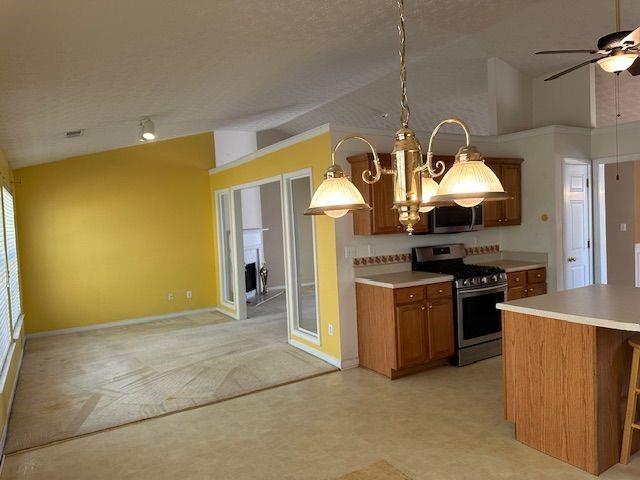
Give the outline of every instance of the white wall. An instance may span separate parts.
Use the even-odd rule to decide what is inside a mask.
[[[242,214],[242,225],[244,230],[251,229],[258,229],[262,228],[261,201],[261,191],[259,186],[247,188],[241,190]]]
[[[558,125],[584,127],[593,128],[596,123],[595,75],[594,66],[592,65],[586,68],[582,68],[552,81],[543,81],[552,74],[548,74],[533,80],[533,128],[551,125]]]
[[[263,235],[264,261],[269,269],[268,288],[285,286],[284,248],[283,247],[283,226],[281,208],[281,191],[279,182],[273,182],[260,186],[260,196],[262,208],[262,222],[264,230]]]
[[[496,135],[526,130],[532,128],[532,83],[530,78],[509,64],[498,58],[490,58],[488,64],[489,120],[490,120],[489,131],[492,135]]]
[[[246,155],[253,153],[257,150],[257,141],[256,132],[227,130],[218,130],[214,132],[215,158],[215,164],[217,167],[234,161]]]

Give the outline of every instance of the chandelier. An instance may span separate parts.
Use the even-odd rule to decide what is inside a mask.
[[[409,234],[413,233],[415,224],[420,221],[420,213],[425,213],[437,206],[455,204],[465,207],[472,207],[486,201],[504,200],[509,198],[496,175],[486,166],[478,149],[470,144],[469,129],[463,121],[453,118],[440,122],[433,131],[430,138],[426,158],[423,158],[421,145],[414,131],[409,126],[410,110],[407,98],[407,77],[405,52],[406,44],[405,31],[404,0],[397,0],[401,91],[401,127],[396,133],[392,153],[392,168],[382,168],[375,146],[362,136],[347,136],[338,141],[332,151],[332,162],[325,174],[324,180],[314,194],[306,215],[326,214],[334,218],[342,217],[350,211],[371,209],[355,186],[349,180],[341,166],[335,163],[335,153],[346,140],[358,140],[364,142],[373,154],[374,171],[366,170],[361,176],[368,185],[378,182],[382,175],[393,175],[394,195],[393,208],[398,211],[399,221]],[[445,164],[440,160],[433,165],[432,142],[442,126],[448,124],[456,124],[465,132],[466,144],[458,150],[453,166],[445,173]],[[439,184],[433,179],[444,175]]]

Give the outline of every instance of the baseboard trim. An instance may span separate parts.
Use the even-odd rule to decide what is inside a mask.
[[[344,370],[355,368],[359,367],[359,360],[358,356],[353,358],[341,360],[341,369]]]
[[[359,358],[354,358],[343,360],[336,358],[298,341],[294,339],[290,339],[289,344],[314,356],[342,370],[358,367],[359,365]]]
[[[188,315],[211,312],[218,312],[229,316],[229,313],[218,307],[205,307],[207,308],[196,309],[170,313],[158,315],[141,317],[118,321],[95,324],[79,327],[74,327],[26,334],[26,339],[52,336],[71,333],[75,333],[116,327],[132,325],[166,319],[176,318],[181,316]]]

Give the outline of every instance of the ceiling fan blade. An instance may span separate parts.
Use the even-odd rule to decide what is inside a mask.
[[[627,70],[631,75],[635,76],[640,75],[640,58],[637,58],[634,62]]]
[[[597,50],[587,50],[585,49],[581,50],[577,49],[579,50],[551,50],[535,52],[536,55],[543,54],[554,54],[575,53],[587,53],[592,54],[599,53],[599,51]]]
[[[628,48],[640,44],[640,26],[633,31],[625,37],[622,39],[621,44],[624,48]]]
[[[586,61],[574,66],[560,72],[544,80],[546,81],[550,81],[558,78],[582,67],[598,61],[600,59],[593,59]]]

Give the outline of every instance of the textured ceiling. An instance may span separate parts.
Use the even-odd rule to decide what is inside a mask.
[[[598,127],[602,127],[614,125],[616,112],[615,103],[615,76],[607,73],[598,68],[596,72],[596,121]],[[625,72],[621,74],[619,78],[620,105],[620,114],[619,123],[624,123],[640,121],[640,76],[634,77]]]
[[[137,120],[145,114],[153,117],[160,139],[224,128],[259,130],[279,127],[291,134],[330,121],[366,126],[397,126],[398,104],[396,9],[392,0],[217,0],[125,0],[60,0],[52,3],[39,0],[4,0],[0,25],[0,144],[15,167],[137,143]],[[409,97],[412,107],[412,125],[425,130],[442,116],[455,114],[467,119],[476,133],[487,132],[486,60],[496,55],[534,77],[572,63],[573,57],[533,57],[532,50],[552,48],[590,48],[598,36],[612,31],[612,0],[406,0],[409,61]],[[640,19],[640,2],[623,0],[623,26],[630,27]],[[64,131],[85,128],[84,137],[65,140]],[[385,120],[379,117],[383,111],[391,115]]]

